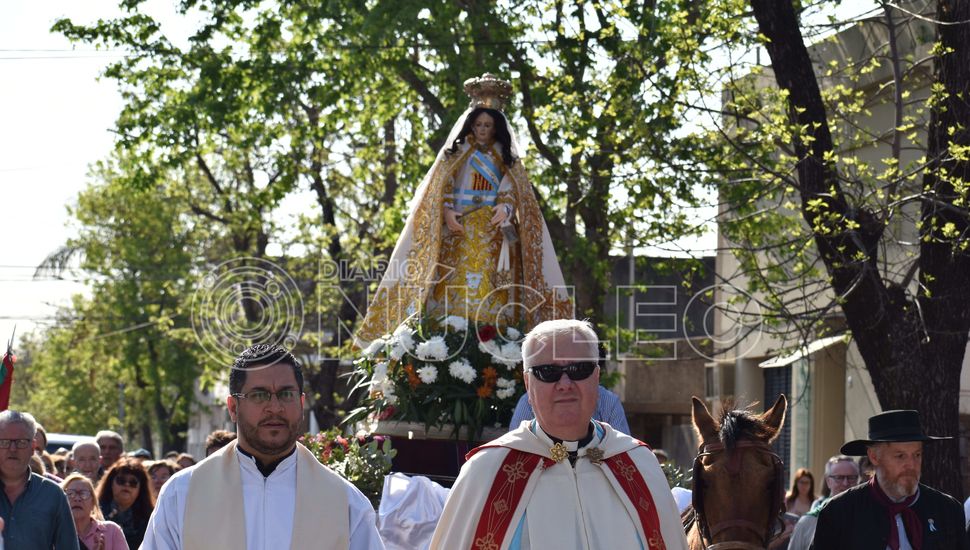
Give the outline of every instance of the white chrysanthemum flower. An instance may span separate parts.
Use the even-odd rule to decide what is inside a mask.
[[[477,375],[475,369],[470,365],[466,359],[462,358],[461,360],[453,362],[449,364],[449,375],[466,383],[470,383],[474,381]]]
[[[388,363],[386,362],[381,362],[375,365],[373,375],[372,373],[371,388],[382,385],[387,381]]]
[[[416,352],[418,358],[425,360],[435,360],[440,361],[445,359],[448,355],[448,349],[443,336],[433,336],[426,341],[418,344]]]
[[[479,348],[481,352],[486,353],[490,355],[494,355],[500,352],[499,348],[495,340],[490,340],[486,342],[479,342]]]
[[[362,352],[364,356],[369,358],[372,357],[386,345],[386,341],[381,338],[378,338],[371,342]]]
[[[497,398],[501,399],[505,399],[509,398],[513,396],[515,392],[515,388],[513,387],[511,388],[505,388],[496,390],[495,394]]]
[[[521,332],[514,328],[508,327],[506,330],[506,335],[508,339],[514,341],[518,340],[521,336]]]
[[[407,351],[404,346],[400,341],[396,341],[392,347],[389,354],[389,358],[395,361],[399,361],[403,357]]]
[[[450,315],[444,319],[443,323],[447,326],[454,328],[455,330],[462,331],[467,329],[468,324],[466,319],[462,317],[454,315]]]
[[[510,342],[501,346],[495,345],[485,350],[492,355],[493,362],[509,367],[514,367],[522,361],[521,346],[516,342]]]
[[[502,356],[509,360],[513,360],[517,363],[522,361],[521,345],[517,342],[508,342],[501,347],[501,352]]]
[[[433,366],[429,365],[417,370],[417,374],[423,383],[428,384],[432,384],[437,380],[438,372],[438,368]]]
[[[506,379],[499,377],[496,382],[497,387],[504,389],[508,389],[510,388],[514,390],[516,384],[515,380]]]
[[[384,400],[387,404],[394,405],[398,403],[398,398],[395,393],[393,384],[387,383],[382,389]]]
[[[407,351],[412,351],[414,348],[414,331],[409,326],[402,324],[395,330],[393,335],[397,340],[405,349]]]

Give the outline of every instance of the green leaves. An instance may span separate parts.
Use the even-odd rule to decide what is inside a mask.
[[[77,235],[67,245],[80,259],[79,274],[90,290],[89,296],[76,296],[72,306],[62,311],[56,324],[29,338],[31,392],[20,396],[24,408],[35,411],[51,431],[92,434],[107,427],[138,433],[146,426],[159,435],[164,448],[183,448],[190,405],[194,404],[194,385],[206,362],[191,351],[196,340],[192,338],[186,304],[192,297],[194,257],[207,239],[204,229],[185,224],[185,210],[168,199],[163,189],[131,190],[117,174],[127,166],[124,158],[97,166],[94,173],[98,180],[81,193],[71,212],[79,227]]]

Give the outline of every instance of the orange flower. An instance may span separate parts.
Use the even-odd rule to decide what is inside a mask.
[[[484,381],[483,385],[478,388],[476,394],[481,398],[487,398],[491,396],[496,385],[498,374],[495,368],[490,366],[483,369],[482,376]]]
[[[421,382],[420,378],[417,376],[413,365],[410,364],[406,366],[405,365],[404,369],[407,375],[409,384],[412,389],[416,388]]]
[[[486,384],[494,385],[498,377],[498,374],[495,368],[491,366],[484,368],[482,374]]]

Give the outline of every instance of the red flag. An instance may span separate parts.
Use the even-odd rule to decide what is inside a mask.
[[[8,345],[7,350],[3,357],[0,367],[0,411],[8,409],[11,389],[13,380],[14,366],[17,359],[12,350],[14,336],[12,335]]]
[[[0,411],[8,409],[11,389],[13,380],[14,364],[16,361],[16,356],[9,350],[4,354],[0,371],[0,397]]]

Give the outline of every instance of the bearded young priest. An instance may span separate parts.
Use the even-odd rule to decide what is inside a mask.
[[[539,323],[523,341],[524,381],[536,418],[522,422],[517,429],[470,452],[447,501],[431,543],[431,550],[502,549],[562,550],[585,549],[687,549],[687,545],[675,502],[657,459],[645,444],[591,418],[597,401],[599,376],[597,335],[588,322],[572,320],[558,320]]]
[[[866,455],[874,466],[875,474],[870,481],[847,490],[827,502],[819,513],[813,548],[817,550],[967,550],[970,546],[965,539],[965,521],[963,509],[957,500],[920,482],[922,456],[924,443],[949,437],[928,436],[923,433],[918,412],[913,410],[892,410],[869,418],[869,439],[851,441],[842,446],[841,453],[852,456]]]
[[[230,373],[227,405],[231,419],[237,424],[238,438],[193,467],[179,472],[163,485],[141,549],[285,550],[320,549],[383,550],[384,546],[377,531],[374,511],[368,499],[351,484],[320,464],[308,450],[296,441],[301,432],[304,399],[302,369],[298,360],[284,348],[266,345],[255,345],[237,356]]]

